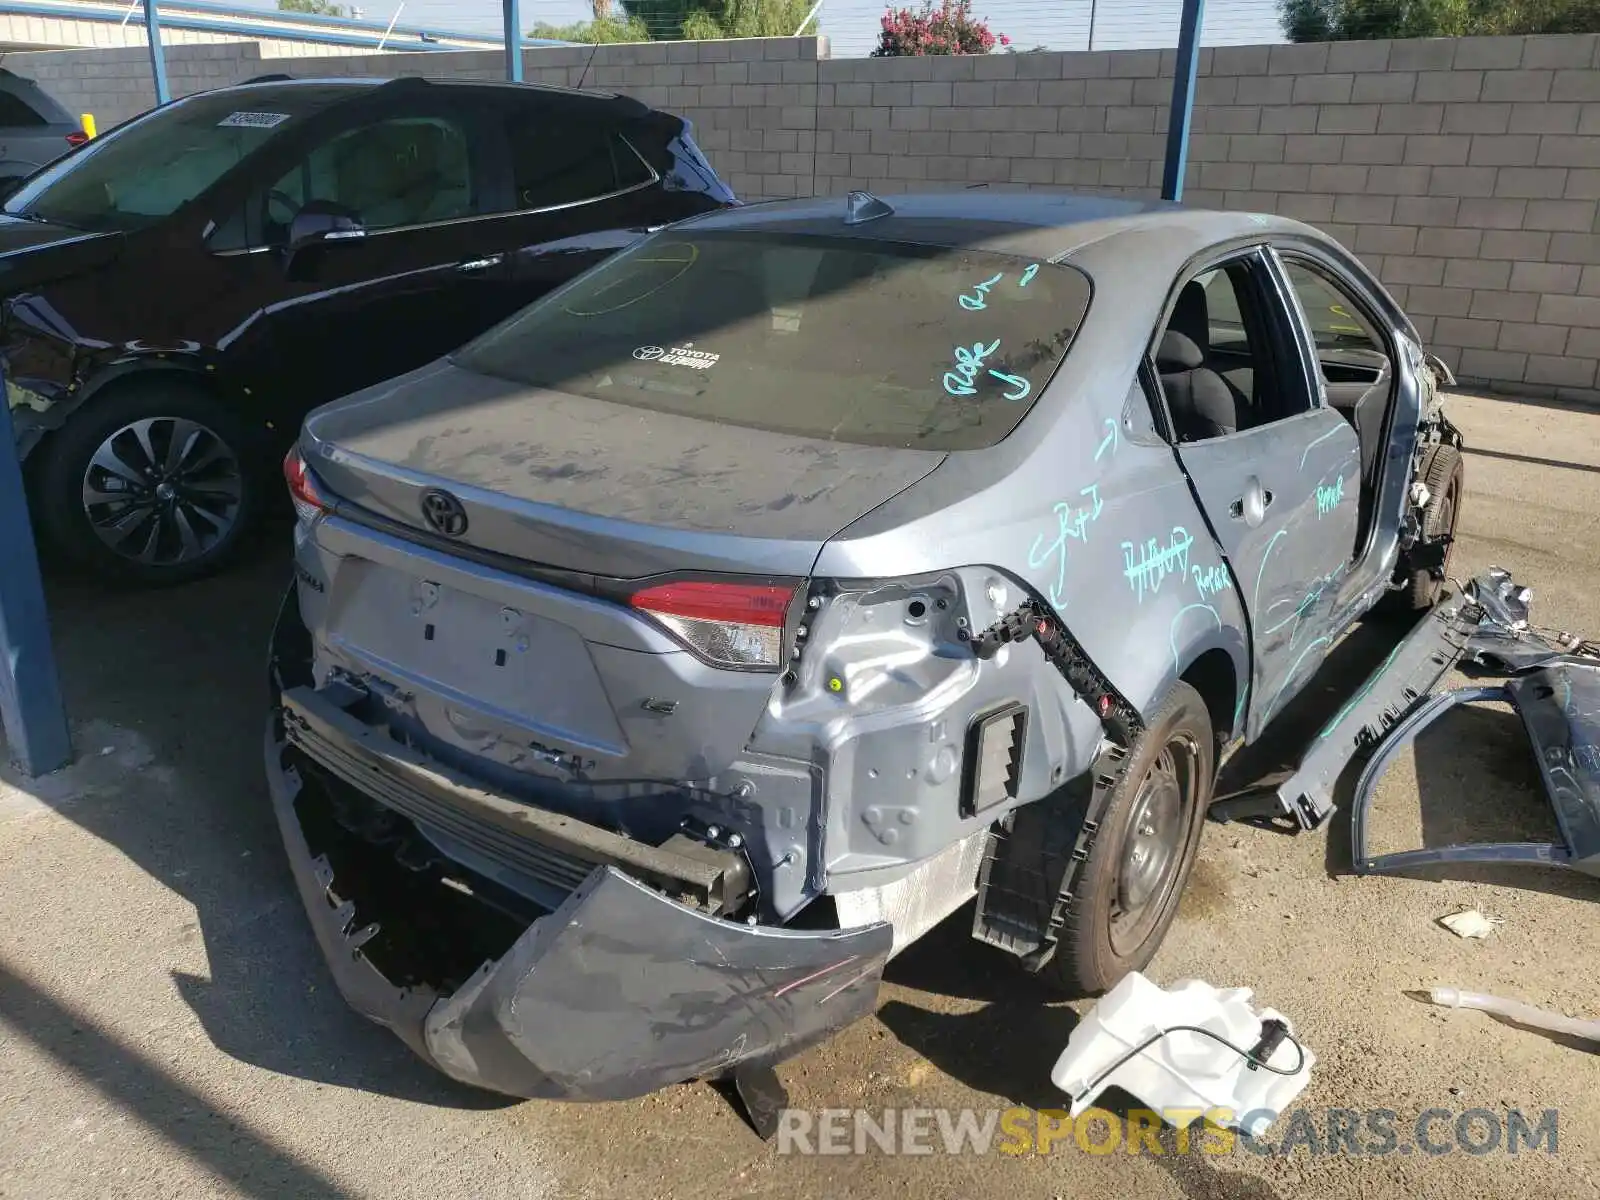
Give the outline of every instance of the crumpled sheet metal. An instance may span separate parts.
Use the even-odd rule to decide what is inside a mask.
[[[1503,674],[1513,675],[1545,665],[1565,656],[1600,658],[1600,644],[1565,634],[1550,634],[1534,630],[1530,623],[1532,589],[1516,584],[1505,569],[1493,567],[1469,583],[1465,589],[1468,599],[1480,607],[1483,613],[1463,652],[1463,660]]]
[[[1531,590],[1515,584],[1508,572],[1495,567],[1468,584],[1466,595],[1482,612],[1462,657],[1511,676],[1502,685],[1463,688],[1430,696],[1391,729],[1364,768],[1356,786],[1352,816],[1353,862],[1357,874],[1394,873],[1420,866],[1458,862],[1486,862],[1562,866],[1600,877],[1600,654],[1593,643],[1560,635],[1559,644],[1533,629],[1530,623]],[[1366,847],[1367,818],[1378,780],[1392,760],[1424,730],[1453,708],[1485,701],[1510,702],[1524,725],[1560,835],[1559,842],[1463,844],[1371,856]]]

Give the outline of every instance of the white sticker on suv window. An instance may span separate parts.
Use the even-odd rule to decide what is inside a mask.
[[[234,112],[218,123],[218,127],[271,128],[289,119],[291,114],[264,112]]]
[[[653,361],[668,365],[678,365],[701,370],[708,369],[719,361],[721,355],[694,350],[692,342],[680,347],[640,346],[633,351],[633,357],[641,361]]]

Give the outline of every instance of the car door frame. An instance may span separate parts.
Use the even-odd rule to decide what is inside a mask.
[[[1279,680],[1268,675],[1262,628],[1258,628],[1259,583],[1251,590],[1239,576],[1219,530],[1219,520],[1229,517],[1213,512],[1184,459],[1184,446],[1211,446],[1237,437],[1260,437],[1259,430],[1274,429],[1280,434],[1295,423],[1327,424],[1329,416],[1347,430],[1350,424],[1327,404],[1319,373],[1313,376],[1303,316],[1279,262],[1271,238],[1261,234],[1214,243],[1190,259],[1174,277],[1140,365],[1160,402],[1158,423],[1186,480],[1218,560],[1227,565],[1233,592],[1245,621],[1250,677],[1237,683],[1241,719],[1234,722],[1248,741],[1254,740],[1310,676],[1300,674],[1300,662],[1293,663]],[[1266,319],[1265,333],[1280,390],[1286,383],[1300,387],[1301,408],[1246,429],[1190,443],[1180,442],[1155,365],[1157,348],[1183,289],[1198,277],[1241,260],[1253,260],[1256,266],[1256,302],[1277,310],[1256,314],[1256,320]],[[1322,610],[1323,620],[1310,622],[1306,644],[1330,645],[1328,628],[1336,617],[1340,592],[1328,582],[1318,584],[1312,613]],[[1342,563],[1354,561],[1354,531],[1352,527]],[[1264,700],[1260,693],[1263,683],[1269,690]]]
[[[290,319],[277,315],[320,293],[335,295],[343,289],[296,277],[286,269],[287,246],[264,240],[266,195],[277,181],[321,147],[355,130],[382,122],[412,118],[442,118],[459,126],[468,140],[468,166],[478,207],[490,211],[365,231],[345,245],[335,241],[307,248],[316,255],[373,254],[387,246],[437,237],[443,242],[436,266],[440,275],[470,272],[470,287],[499,286],[508,265],[494,238],[496,227],[485,224],[503,215],[493,211],[495,168],[504,150],[495,144],[496,128],[468,93],[439,89],[406,88],[397,92],[384,85],[365,95],[325,109],[279,145],[269,146],[218,185],[209,201],[210,218],[201,234],[202,252],[220,260],[235,259],[250,262],[254,289],[265,301],[237,332],[248,335],[251,324]],[[349,391],[345,386],[330,387],[313,371],[296,380],[292,370],[285,374],[260,348],[235,351],[236,340],[218,348],[218,364],[243,386],[261,394],[295,395],[302,400],[292,413],[272,403],[273,415],[297,420],[302,411]],[[212,242],[229,221],[242,214],[244,245],[214,248]],[[461,238],[469,231],[471,252],[452,253],[445,248],[450,238]],[[372,383],[402,372],[381,370],[366,382]],[[268,277],[277,282],[277,297],[268,299]],[[307,354],[302,360],[313,365],[319,357]]]
[[[1356,552],[1355,565],[1341,587],[1333,620],[1341,630],[1360,618],[1387,588],[1399,555],[1400,518],[1405,510],[1417,441],[1417,421],[1422,407],[1415,372],[1425,368],[1424,347],[1409,320],[1355,256],[1308,236],[1276,233],[1266,239],[1291,308],[1301,352],[1324,405],[1326,397],[1313,327],[1285,270],[1285,260],[1303,259],[1338,279],[1352,295],[1367,322],[1385,341],[1391,368],[1391,395],[1381,434],[1384,451],[1366,535]]]
[[[666,189],[662,173],[629,137],[630,121],[602,115],[583,119],[585,127],[620,141],[648,173],[644,180],[592,196],[561,203],[512,207],[498,214],[505,222],[509,274],[529,303],[552,289],[543,285],[550,273],[541,274],[536,261],[546,255],[566,255],[584,263],[583,269],[593,266],[666,224],[704,209],[699,206],[688,212],[683,193]],[[514,204],[516,196],[512,123],[520,117],[538,119],[538,95],[512,92],[498,105],[497,119],[496,191]],[[606,220],[579,223],[582,229],[571,229],[572,219],[586,211],[608,212]],[[640,213],[637,206],[623,208],[621,202],[634,195],[656,198]],[[563,267],[556,287],[580,271]]]

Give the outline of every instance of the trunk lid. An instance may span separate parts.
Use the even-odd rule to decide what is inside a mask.
[[[464,546],[523,563],[612,578],[637,578],[665,572],[706,571],[805,576],[829,537],[932,471],[946,457],[942,452],[862,446],[740,427],[510,382],[439,362],[317,410],[306,422],[301,449],[312,471],[339,497],[438,543]],[[458,531],[427,518],[423,496],[441,489],[458,503]]]

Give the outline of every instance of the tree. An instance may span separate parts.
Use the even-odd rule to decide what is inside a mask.
[[[541,22],[528,31],[528,37],[586,44],[645,42],[652,40],[650,32],[643,24],[633,19],[620,19],[610,17],[564,26],[556,26]]]
[[[879,43],[870,56],[878,57],[989,53],[995,45],[1010,46],[1010,38],[990,31],[986,22],[971,16],[971,0],[943,0],[936,8],[932,0],[924,0],[921,10],[889,8],[881,17]]]
[[[330,0],[277,0],[277,6],[280,11],[346,18],[350,16],[348,9]]]
[[[621,0],[621,6],[630,22],[638,22],[656,40],[708,40],[745,37],[793,37],[812,8],[814,0]],[[807,25],[806,31],[814,35],[819,29],[814,17]]]
[[[1281,27],[1292,42],[1316,41],[1600,32],[1600,0],[1474,0],[1279,0]]]

